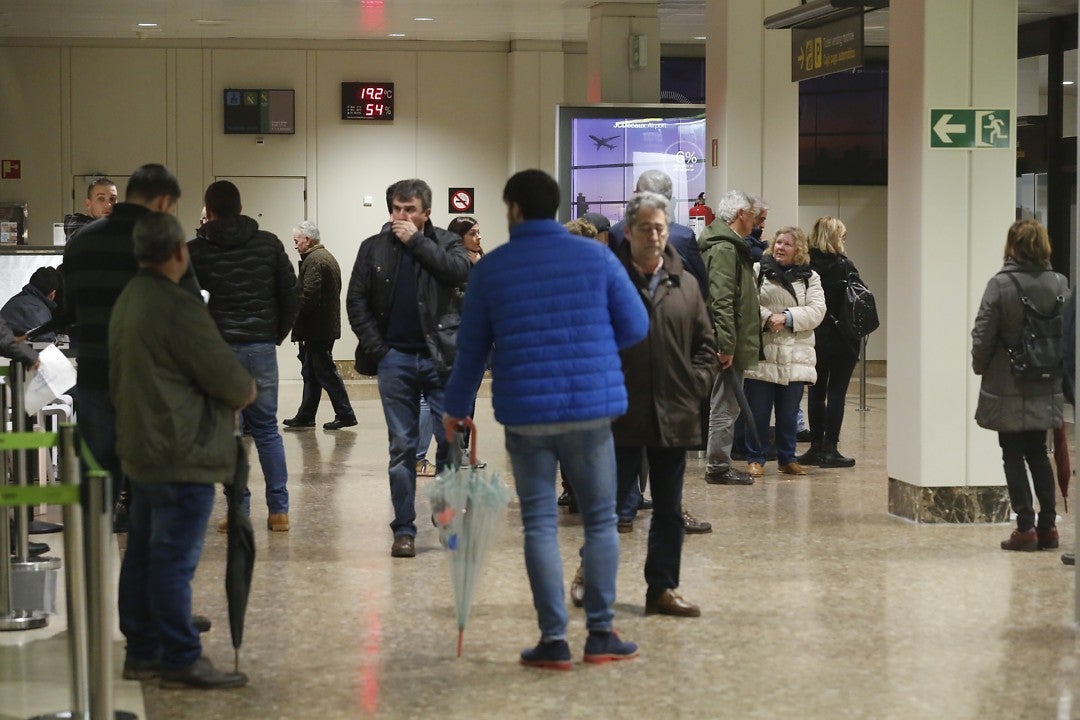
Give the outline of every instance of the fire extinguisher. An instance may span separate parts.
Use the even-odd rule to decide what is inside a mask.
[[[705,204],[704,197],[704,192],[698,198],[697,202],[689,209],[689,225],[694,231],[696,235],[700,235],[706,226],[712,223],[715,218],[713,211]]]

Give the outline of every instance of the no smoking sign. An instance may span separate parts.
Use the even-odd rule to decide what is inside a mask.
[[[449,212],[459,214],[466,213],[470,213],[474,211],[474,188],[449,188]]]

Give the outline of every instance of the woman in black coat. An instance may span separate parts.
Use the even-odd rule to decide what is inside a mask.
[[[1025,551],[1058,547],[1054,479],[1046,447],[1047,431],[1061,426],[1063,421],[1063,397],[1060,376],[1056,374],[1034,380],[1013,375],[1009,349],[1019,346],[1026,312],[1021,298],[1025,296],[1038,311],[1049,315],[1060,314],[1069,288],[1065,277],[1050,270],[1051,248],[1045,227],[1033,220],[1021,220],[1011,226],[1007,236],[1004,266],[987,283],[972,332],[972,368],[982,378],[975,419],[980,426],[998,432],[1004,468],[1012,509],[1016,513],[1018,528],[1001,545],[1002,549]],[[1037,522],[1028,477],[1029,469],[1039,505]]]
[[[859,340],[845,334],[838,324],[845,301],[845,282],[850,274],[858,279],[858,272],[854,265],[845,255],[846,226],[837,218],[825,216],[817,220],[810,235],[810,267],[819,274],[826,304],[826,316],[815,331],[816,368],[817,380],[808,390],[808,421],[812,437],[810,449],[797,459],[800,464],[832,468],[847,468],[855,465],[855,459],[843,456],[837,448],[844,416],[846,396],[851,376],[859,357]]]

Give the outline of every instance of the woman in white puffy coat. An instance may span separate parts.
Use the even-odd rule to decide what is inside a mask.
[[[744,389],[760,439],[767,442],[771,417],[775,408],[776,425],[775,442],[780,472],[791,475],[806,475],[796,459],[797,414],[805,384],[816,381],[815,329],[823,320],[827,309],[819,275],[809,267],[809,247],[805,233],[797,227],[782,227],[775,233],[761,261],[754,267],[754,279],[758,284],[763,356],[756,369],[745,371]],[[764,475],[765,448],[755,443],[752,433],[747,433],[748,473],[755,478]]]

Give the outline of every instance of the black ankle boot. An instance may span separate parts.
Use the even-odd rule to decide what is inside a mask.
[[[844,456],[839,453],[836,443],[823,444],[817,465],[824,468],[849,468],[855,466],[855,460]]]
[[[802,455],[796,458],[797,462],[802,465],[819,466],[821,463],[822,454],[820,441],[816,440],[811,440],[811,444],[808,450]]]

